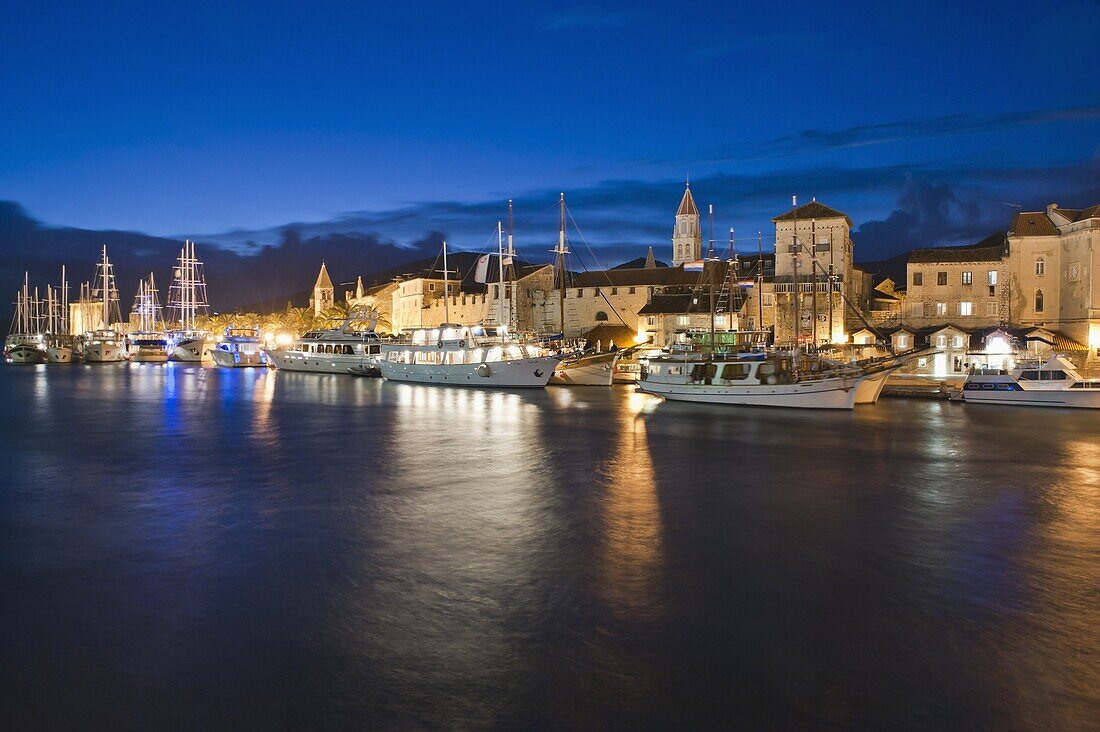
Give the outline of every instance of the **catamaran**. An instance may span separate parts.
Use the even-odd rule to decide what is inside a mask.
[[[95,296],[98,291],[101,301],[101,328],[93,330],[85,335],[82,351],[85,362],[94,363],[121,362],[125,359],[124,337],[110,325],[121,320],[118,295],[113,267],[108,258],[106,246],[103,246],[101,260],[97,265],[96,277],[91,294]]]
[[[445,322],[437,327],[408,329],[402,341],[381,344],[382,356],[378,363],[382,375],[388,380],[394,381],[496,388],[544,388],[560,360],[560,356],[547,355],[542,349],[517,337],[503,324],[460,325],[449,322],[449,274],[447,266],[447,244],[443,243],[444,302]]]
[[[288,346],[264,349],[273,365],[280,370],[381,376],[377,362],[380,356],[382,341],[375,331],[377,316],[366,319],[356,312],[334,327],[309,331]],[[369,323],[365,329],[356,325],[364,322]]]
[[[207,313],[208,308],[203,263],[196,258],[194,242],[187,240],[178,257],[173,279],[170,286],[168,303],[169,319],[176,327],[167,333],[170,360],[186,362],[201,362],[205,353],[209,333],[196,327],[196,318]]]
[[[138,316],[138,330],[129,334],[129,358],[133,362],[165,363],[168,359],[168,340],[163,328],[163,317],[157,294],[153,273],[150,273],[148,278],[140,281],[131,314]]]
[[[1100,408],[1100,379],[1084,379],[1070,361],[1061,355],[1054,355],[1044,361],[1036,360],[1020,360],[1012,369],[974,368],[968,373],[957,399],[966,403],[1025,406],[1068,407],[1075,408]]]

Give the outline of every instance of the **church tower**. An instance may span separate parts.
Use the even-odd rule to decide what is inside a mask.
[[[311,299],[311,304],[314,310],[315,315],[319,315],[326,310],[332,307],[334,303],[334,287],[327,271],[325,263],[323,262],[318,276],[313,289],[313,295]]]
[[[690,190],[690,184],[687,184],[685,191],[676,215],[676,222],[673,234],[673,254],[672,263],[674,267],[687,262],[697,261],[702,258],[701,245],[700,215]]]

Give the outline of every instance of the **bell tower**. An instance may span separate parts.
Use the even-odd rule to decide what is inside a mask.
[[[326,310],[332,307],[334,303],[334,287],[327,271],[325,263],[323,262],[318,276],[313,289],[313,295],[311,299],[311,304],[314,310],[315,315],[320,315]]]
[[[687,183],[676,217],[676,221],[672,239],[673,245],[672,265],[676,266],[701,259],[702,254],[701,249],[700,215],[690,190],[690,184]]]

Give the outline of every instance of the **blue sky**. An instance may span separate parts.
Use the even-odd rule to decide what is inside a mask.
[[[666,245],[684,177],[690,174],[700,204],[715,203],[718,230],[752,237],[797,196],[818,198],[849,213],[865,233],[864,249],[885,255],[915,245],[962,243],[1006,226],[1013,205],[1100,203],[1100,100],[1094,90],[1098,2],[996,3],[585,3],[580,5],[411,2],[400,3],[6,4],[0,12],[0,84],[6,101],[0,119],[0,199],[17,202],[41,222],[86,228],[135,230],[163,236],[195,235],[226,246],[276,242],[283,226],[299,221],[321,231],[367,231],[402,246],[438,230],[467,248],[480,248],[510,196],[517,199],[517,228],[533,239],[553,230],[556,192],[565,191],[578,224],[595,246]]]

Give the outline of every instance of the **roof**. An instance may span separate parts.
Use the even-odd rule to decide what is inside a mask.
[[[691,287],[705,285],[709,278],[706,272],[702,271],[685,270],[681,265],[676,267],[638,268],[620,268],[576,273],[569,285],[573,287],[646,286],[687,286]],[[719,283],[725,277],[727,262],[718,260],[714,264],[719,268],[713,275]]]
[[[323,262],[318,276],[313,289],[324,288],[333,289],[333,283],[329,276],[325,263]]]
[[[689,184],[686,188],[676,215],[691,215],[698,216],[699,212],[697,208],[690,190]]]
[[[683,293],[681,294],[655,294],[651,299],[638,313],[643,315],[700,313],[710,313],[710,304],[708,293]]]
[[[1014,216],[1008,233],[1017,236],[1037,236],[1058,235],[1058,229],[1045,211],[1039,212],[1027,212],[1019,211]]]
[[[908,256],[908,263],[988,262],[1000,261],[1006,257],[1008,253],[1007,236],[1003,233],[997,232],[975,244],[955,247],[939,247],[913,250]]]
[[[781,221],[837,218],[844,218],[850,227],[852,224],[851,219],[845,214],[815,200],[811,202],[795,208],[772,219],[773,223]]]

